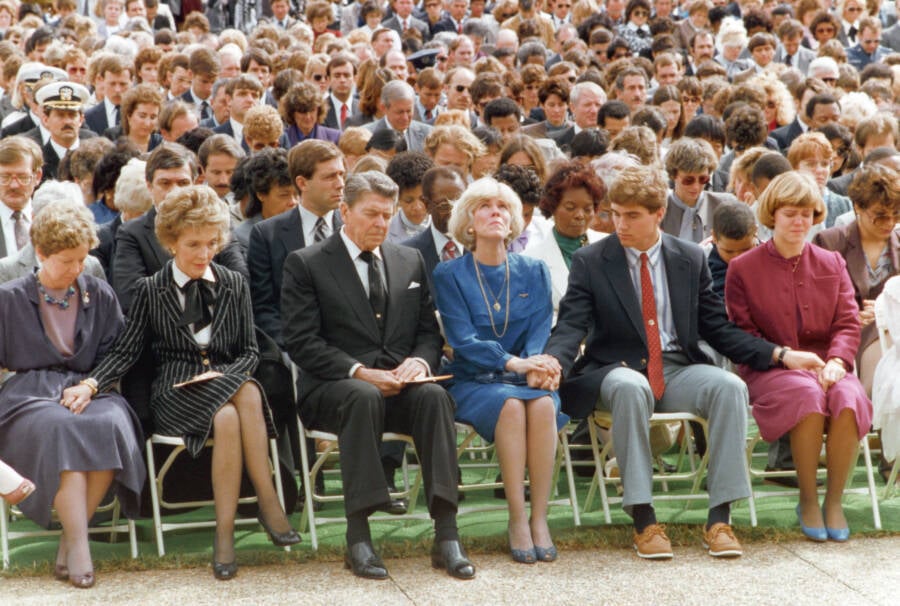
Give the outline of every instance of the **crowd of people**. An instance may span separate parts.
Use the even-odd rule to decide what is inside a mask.
[[[559,430],[600,410],[609,413],[615,460],[639,558],[669,559],[674,551],[653,507],[654,450],[648,421],[654,412],[689,412],[707,420],[709,508],[701,539],[711,557],[737,557],[744,551],[731,525],[731,505],[751,494],[744,452],[749,409],[769,447],[769,469],[796,471],[798,526],[811,541],[849,540],[841,498],[862,437],[881,429],[884,476],[900,448],[896,351],[882,357],[875,321],[876,299],[885,291],[886,324],[895,327],[900,250],[900,24],[889,0],[687,0],[393,0],[218,2],[139,0],[56,0],[32,4],[0,0],[0,491],[3,499],[46,528],[57,515],[62,529],[53,575],[83,589],[95,585],[87,525],[101,502],[113,493],[127,516],[137,516],[146,474],[141,441],[152,432],[181,437],[194,458],[213,437],[210,482],[215,503],[214,576],[225,581],[238,574],[233,531],[245,471],[259,502],[258,520],[275,546],[301,541],[276,495],[268,459],[268,439],[279,436],[289,467],[296,461],[295,421],[337,435],[346,519],[346,565],[356,576],[383,580],[389,572],[373,546],[368,517],[377,510],[403,513],[408,504],[391,496],[407,444],[381,441],[383,432],[409,434],[414,442],[434,531],[432,565],[461,580],[477,575],[458,533],[457,420],[496,447],[509,518],[509,551],[514,561],[530,565],[559,558],[547,521]],[[262,351],[297,369],[296,401],[284,402],[257,371]],[[824,503],[818,502],[817,471],[824,441],[827,476]]]

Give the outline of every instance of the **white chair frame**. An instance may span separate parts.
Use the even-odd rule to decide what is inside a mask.
[[[875,301],[874,307],[876,327],[882,354],[885,354],[893,345],[893,340],[887,328],[887,320],[885,306],[883,299],[880,295]],[[883,495],[884,499],[890,498],[893,495],[898,474],[900,470],[900,457],[897,457],[892,466]]]

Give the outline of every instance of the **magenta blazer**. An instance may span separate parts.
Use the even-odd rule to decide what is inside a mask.
[[[727,310],[732,320],[744,330],[778,344],[816,353],[824,360],[835,357],[842,359],[848,369],[853,367],[860,342],[860,329],[854,288],[846,269],[846,263],[840,254],[807,243],[798,259],[783,259],[771,240],[729,262],[727,273],[725,293]]]

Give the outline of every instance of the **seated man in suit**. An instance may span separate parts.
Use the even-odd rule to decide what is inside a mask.
[[[257,326],[283,348],[281,309],[281,298],[283,267],[285,260],[290,253],[327,238],[340,228],[342,224],[339,212],[335,212],[343,197],[345,171],[341,152],[333,143],[312,139],[299,144],[288,153],[288,169],[290,177],[300,193],[299,207],[257,223],[251,230],[247,255],[254,319]]]
[[[326,72],[330,85],[329,94],[326,98],[327,104],[327,113],[323,123],[326,127],[339,130],[343,130],[346,120],[359,112],[358,99],[354,94],[355,70],[355,57],[346,53],[338,53],[333,56],[326,66]]]
[[[673,556],[670,542],[656,519],[652,501],[652,466],[648,420],[653,412],[688,412],[709,419],[709,515],[702,539],[711,556],[739,556],[743,551],[729,524],[731,502],[749,496],[744,449],[748,400],[748,389],[738,377],[713,366],[698,345],[701,338],[734,361],[764,370],[779,362],[790,368],[812,367],[819,357],[775,345],[744,332],[728,321],[722,300],[712,292],[710,272],[701,247],[661,233],[660,227],[666,208],[667,187],[664,175],[651,167],[625,168],[611,185],[609,194],[616,233],[574,253],[567,292],[560,304],[558,322],[545,351],[559,359],[565,378],[560,390],[565,412],[582,419],[598,408],[612,412],[612,433],[624,489],[623,509],[634,519],[634,546],[639,557],[662,560]],[[575,358],[586,336],[584,354],[575,364]]]
[[[365,125],[372,133],[384,129],[393,129],[402,135],[407,144],[407,149],[411,151],[423,151],[426,137],[431,131],[433,127],[412,119],[414,102],[416,97],[414,89],[408,83],[398,80],[394,80],[386,84],[382,90],[381,101],[384,106],[384,116],[378,120]]]
[[[230,100],[229,107],[230,114],[229,119],[213,130],[218,134],[226,134],[232,136],[238,143],[243,145],[243,123],[247,111],[258,104],[264,92],[263,86],[253,74],[244,74],[231,80],[226,86],[226,93]]]
[[[347,566],[363,578],[386,579],[389,573],[372,547],[367,516],[390,500],[388,488],[380,468],[378,450],[384,430],[411,434],[421,463],[428,506],[436,528],[431,564],[444,568],[453,577],[467,579],[475,577],[475,568],[462,549],[456,525],[457,485],[453,399],[435,383],[409,384],[414,378],[427,376],[439,365],[442,343],[424,264],[417,250],[384,242],[399,190],[386,175],[371,171],[349,176],[340,209],[345,226],[324,242],[290,254],[285,262],[282,298],[283,330],[287,353],[302,370],[300,382],[301,417],[308,426],[338,434],[347,520]]]
[[[199,47],[191,53],[189,60],[189,69],[191,77],[191,86],[180,98],[190,104],[197,110],[200,120],[207,120],[213,118],[212,101],[212,89],[219,75],[221,68],[217,54],[205,47]]]
[[[104,94],[104,100],[85,112],[85,125],[92,131],[99,134],[109,129],[121,125],[120,106],[124,94],[132,85],[132,78],[133,64],[125,58],[114,54],[110,54],[99,59],[96,69],[96,77],[101,83]]]
[[[70,151],[78,148],[80,141],[79,135],[84,118],[83,108],[90,95],[89,91],[81,85],[69,82],[53,82],[42,87],[37,91],[36,98],[42,109],[41,122],[50,135],[42,149],[44,161],[43,172],[43,180],[56,179],[60,161]]]

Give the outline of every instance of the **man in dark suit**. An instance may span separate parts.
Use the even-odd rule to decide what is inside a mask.
[[[652,502],[652,464],[648,420],[653,412],[687,412],[709,419],[709,514],[703,538],[711,556],[741,556],[742,548],[729,526],[730,503],[749,495],[744,449],[748,400],[747,386],[736,376],[712,365],[699,346],[700,338],[734,361],[762,370],[780,361],[795,369],[815,356],[778,347],[748,334],[729,322],[721,299],[712,291],[710,272],[703,252],[698,246],[661,233],[659,227],[665,213],[667,186],[664,175],[649,167],[626,168],[612,184],[609,194],[616,233],[575,253],[566,294],[560,304],[558,322],[545,351],[559,360],[565,378],[560,391],[566,412],[576,418],[584,418],[597,408],[612,412],[612,433],[624,489],[623,507],[634,519],[634,547],[640,557],[654,559],[672,558],[671,544],[656,520]],[[576,364],[575,357],[586,336],[584,353]]]
[[[0,138],[4,138],[14,135],[24,134],[38,127],[39,121],[39,105],[35,99],[35,95],[40,86],[53,82],[68,80],[68,75],[64,70],[34,62],[28,62],[21,66],[16,76],[15,89],[12,100],[17,103],[25,115],[4,127],[0,133]],[[43,141],[37,139],[38,145],[43,145]],[[15,99],[17,92],[19,99]]]
[[[422,178],[422,196],[432,220],[430,227],[402,243],[418,250],[423,257],[430,285],[431,276],[438,263],[455,258],[464,254],[463,246],[449,237],[448,222],[454,203],[462,194],[466,185],[457,171],[447,167],[435,167],[428,170]]]
[[[393,9],[393,15],[382,22],[382,26],[394,30],[402,37],[407,30],[414,29],[420,32],[423,40],[429,40],[431,35],[429,25],[423,21],[413,16],[413,12],[414,4],[413,0],[395,0],[391,5]]]
[[[102,58],[98,63],[97,76],[102,82],[104,93],[104,100],[85,112],[85,123],[90,130],[98,134],[103,133],[110,128],[119,126],[121,122],[120,107],[123,95],[132,85],[132,64],[120,56],[111,54]]]
[[[301,194],[300,206],[258,223],[251,231],[247,256],[255,323],[281,347],[285,345],[282,334],[281,299],[283,264],[290,253],[327,238],[340,229],[342,222],[337,208],[343,197],[345,171],[341,151],[331,142],[311,139],[300,143],[288,153],[289,175]]]
[[[422,257],[414,250],[384,242],[397,198],[398,187],[384,174],[370,171],[348,177],[341,206],[344,227],[325,241],[290,254],[285,262],[282,301],[283,333],[288,354],[302,369],[300,384],[301,416],[308,426],[338,434],[347,519],[347,564],[358,577],[385,579],[389,574],[372,546],[367,516],[389,501],[389,491],[380,467],[378,449],[384,430],[412,434],[421,465],[429,510],[436,526],[432,563],[458,578],[474,578],[475,569],[461,546],[456,526],[457,484],[453,403],[448,393],[434,383],[410,384],[411,380],[429,375],[439,365],[442,343]]]
[[[243,135],[243,124],[246,112],[258,104],[264,92],[264,87],[254,75],[244,74],[230,80],[226,85],[226,93],[230,100],[230,111],[229,118],[212,131],[217,134],[225,134],[231,136],[248,152]]]
[[[48,140],[42,147],[44,160],[43,179],[56,179],[59,163],[66,153],[77,148],[80,142],[80,127],[84,120],[83,107],[90,95],[89,91],[79,84],[68,82],[56,82],[40,87],[35,98],[42,108],[42,123],[50,135]]]
[[[115,254],[113,263],[115,268],[113,286],[123,310],[128,310],[138,280],[152,275],[161,269],[172,255],[162,247],[155,235],[156,207],[171,190],[177,187],[186,187],[196,180],[198,170],[194,154],[179,144],[163,143],[156,148],[148,158],[146,171],[148,188],[153,199],[154,207],[141,217],[123,224],[117,233]],[[213,258],[216,262],[243,275],[248,276],[246,264],[237,241],[233,239]]]
[[[358,100],[354,94],[355,65],[353,57],[346,53],[338,53],[332,57],[326,66],[326,71],[330,84],[329,94],[326,98],[328,109],[323,123],[326,127],[339,130],[343,130],[346,120],[359,113]]]
[[[212,90],[221,70],[220,63],[217,55],[204,46],[193,51],[190,56],[189,62],[191,77],[191,87],[181,96],[182,100],[195,107],[201,120],[208,120],[213,118],[212,99]]]
[[[412,116],[415,99],[415,91],[408,83],[398,80],[393,80],[385,85],[381,94],[381,100],[385,108],[385,115],[378,120],[364,126],[372,132],[385,129],[393,129],[400,133],[406,142],[408,150],[422,152],[424,148],[425,139],[433,128],[426,124],[412,120]]]
[[[795,118],[791,123],[773,130],[770,135],[777,143],[781,152],[785,155],[792,141],[809,129],[806,113],[806,107],[812,97],[828,92],[826,85],[820,80],[816,78],[806,78],[792,89],[796,105],[798,109]]]

